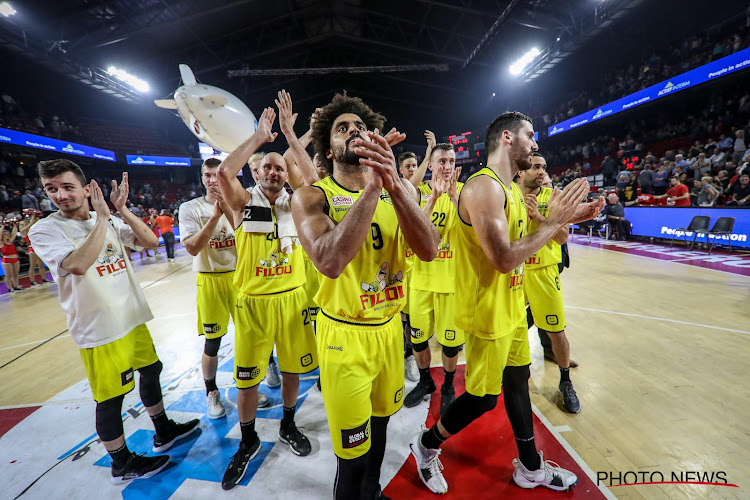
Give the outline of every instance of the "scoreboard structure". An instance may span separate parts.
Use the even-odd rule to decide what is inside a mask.
[[[446,138],[448,142],[454,146],[456,157],[456,163],[458,164],[478,162],[480,156],[480,152],[475,147],[479,139],[479,135],[470,131],[459,134],[451,135]]]

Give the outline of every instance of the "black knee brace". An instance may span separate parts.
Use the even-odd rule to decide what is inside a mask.
[[[204,353],[208,356],[212,357],[216,357],[221,344],[221,337],[211,339],[205,339]]]
[[[497,403],[498,395],[475,396],[465,392],[456,399],[454,403],[450,405],[448,409],[441,419],[444,428],[451,434],[456,434],[475,420],[488,411],[494,409]]]
[[[506,366],[503,375],[503,390],[513,392],[528,392],[528,380],[530,376],[530,371],[529,364],[525,366]]]
[[[102,441],[112,441],[124,435],[122,417],[122,405],[124,398],[124,394],[97,404],[95,414],[96,432]]]
[[[159,375],[163,367],[161,360],[138,370],[140,374],[139,389],[141,400],[146,407],[150,407],[159,403],[162,399]]]
[[[458,355],[459,351],[459,346],[452,347],[442,346],[442,351],[444,355],[448,358],[452,358]]]

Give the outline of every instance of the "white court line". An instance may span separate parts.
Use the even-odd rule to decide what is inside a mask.
[[[713,325],[709,325],[690,322],[670,319],[637,314],[606,310],[572,306],[565,306],[566,309],[570,309],[587,311],[611,314],[661,321],[699,327],[745,334],[750,336],[750,331],[739,330],[721,327]]]
[[[582,458],[577,453],[551,423],[533,403],[531,402],[532,410],[537,417],[547,428],[560,444],[569,454],[584,472],[592,481],[595,487],[597,487],[608,500],[617,500],[617,497],[603,485],[599,485],[595,473]]]
[[[58,337],[55,337],[51,339],[40,340],[8,347],[2,348],[0,348],[0,351],[2,351],[16,348],[31,345],[37,344],[50,341],[51,340],[55,340],[59,338],[71,337],[70,336],[70,334],[65,334],[67,335],[62,335]]]
[[[565,432],[569,432],[573,430],[569,427],[570,426],[564,425],[562,426],[557,426],[554,428],[556,431],[560,433]]]

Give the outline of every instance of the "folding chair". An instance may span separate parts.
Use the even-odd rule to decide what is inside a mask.
[[[672,248],[675,238],[680,231],[682,231],[685,238],[686,246],[688,245],[687,232],[693,232],[693,238],[689,245],[689,249],[692,250],[698,233],[705,234],[708,230],[710,223],[710,216],[694,216],[687,228],[676,228],[673,234],[672,240],[669,247]]]

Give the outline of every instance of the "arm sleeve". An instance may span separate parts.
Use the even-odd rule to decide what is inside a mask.
[[[77,248],[67,237],[65,233],[60,227],[53,223],[48,223],[44,224],[38,223],[31,227],[29,234],[29,238],[36,253],[48,267],[53,268],[58,276],[67,276],[69,273],[62,268],[61,265],[65,258]]]
[[[180,205],[179,227],[180,237],[182,241],[198,233],[201,228],[199,218],[196,212],[187,203]]]

